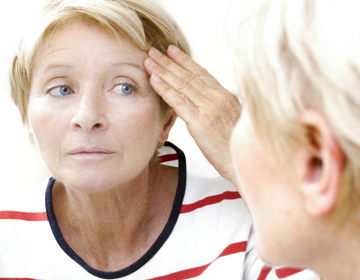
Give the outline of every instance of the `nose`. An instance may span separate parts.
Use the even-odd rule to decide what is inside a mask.
[[[108,126],[108,121],[106,115],[107,108],[106,107],[106,102],[105,98],[101,93],[93,91],[89,91],[84,93],[80,93],[79,96],[76,108],[76,111],[71,121],[70,125],[72,129],[79,130],[79,129],[85,132],[88,132],[100,130],[106,130]]]

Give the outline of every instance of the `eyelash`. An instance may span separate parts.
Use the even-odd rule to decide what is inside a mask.
[[[122,83],[115,84],[112,89],[112,90],[116,87],[122,85],[124,86],[125,85],[131,86],[133,89],[133,91],[132,92],[128,94],[123,94],[126,95],[131,95],[138,90],[138,87],[133,84],[134,83],[126,82],[120,82]],[[70,85],[65,83],[66,84],[60,84],[52,87],[46,90],[46,93],[49,94],[50,94],[51,91],[57,88],[63,87],[67,87],[71,89],[72,92],[74,92],[71,86]],[[52,95],[55,97],[59,97],[59,98],[67,96],[68,95]],[[72,93],[68,94],[69,95]]]
[[[71,89],[72,92],[73,93],[74,92],[71,86],[70,85],[65,83],[66,84],[60,84],[52,87],[46,90],[46,93],[49,94],[50,94],[51,91],[57,88],[63,87],[67,87]],[[60,98],[66,96],[68,96],[66,95],[62,95],[56,96],[58,95],[52,95],[52,96]],[[71,94],[70,92],[70,94],[67,94],[70,95]]]
[[[122,82],[115,84],[112,89],[112,91],[115,87],[120,86],[128,86],[132,87],[133,91],[129,94],[124,94],[126,95],[130,95],[137,91],[138,89],[138,87],[132,83],[130,82]]]

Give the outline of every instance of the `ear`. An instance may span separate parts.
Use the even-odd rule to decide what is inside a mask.
[[[169,136],[169,133],[175,119],[176,114],[174,111],[168,120],[164,125],[162,131],[158,137],[157,141],[160,143],[165,143],[167,140]]]
[[[29,122],[27,116],[25,119],[26,127],[27,125],[30,141],[34,144],[36,144],[34,135],[33,130]]]
[[[329,125],[323,116],[318,112],[314,110],[306,110],[302,116],[302,123],[304,127],[305,135],[305,141],[302,145],[300,151],[300,158],[298,171],[300,176],[301,184],[301,192],[303,193],[305,208],[309,214],[315,217],[321,217],[331,213],[335,209],[339,196],[340,189],[345,160],[343,151],[335,138]]]

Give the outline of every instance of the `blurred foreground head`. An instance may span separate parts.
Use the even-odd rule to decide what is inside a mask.
[[[331,252],[351,234],[356,236],[359,232],[360,182],[360,85],[360,5],[357,1],[319,0],[254,0],[238,2],[233,24],[235,28],[231,35],[231,44],[236,54],[238,73],[238,81],[244,101],[243,115],[233,135],[233,153],[241,192],[249,207],[255,223],[259,253],[268,263],[318,267],[317,258],[320,251],[324,262],[331,258]]]

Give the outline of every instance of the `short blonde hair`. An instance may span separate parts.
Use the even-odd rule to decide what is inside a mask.
[[[244,91],[249,113],[253,121],[255,132],[264,146],[275,159],[283,161],[291,159],[291,155],[304,134],[300,121],[301,114],[307,109],[312,108],[323,114],[346,157],[346,164],[342,182],[340,198],[335,213],[340,224],[350,218],[360,206],[360,38],[360,3],[352,0],[250,0],[248,4],[238,8],[241,14],[236,17],[236,32],[232,33],[231,44],[235,52],[240,74],[240,81]]]
[[[148,0],[50,0],[44,7],[36,22],[29,30],[30,31],[23,39],[19,47],[18,54],[14,57],[10,74],[11,88],[12,99],[19,108],[23,123],[25,122],[27,111],[27,107],[32,76],[33,59],[42,43],[58,28],[67,23],[74,21],[79,21],[88,24],[97,24],[108,30],[116,36],[120,33],[127,35],[133,42],[143,50],[148,51],[151,47],[155,47],[165,54],[168,46],[172,44],[178,47],[187,54],[191,55],[189,45],[185,37],[176,23],[166,11],[155,2]],[[173,109],[162,100],[163,121],[167,121],[173,113]]]

